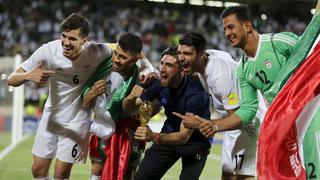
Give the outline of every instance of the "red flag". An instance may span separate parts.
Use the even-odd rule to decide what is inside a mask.
[[[296,120],[306,104],[313,98],[319,94],[320,90],[320,43],[318,42],[312,53],[296,70],[290,79],[277,96],[269,108],[260,131],[258,150],[258,178],[262,180],[275,180],[306,179],[306,173],[299,152],[296,125]]]

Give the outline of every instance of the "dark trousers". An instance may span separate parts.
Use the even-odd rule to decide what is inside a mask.
[[[174,146],[157,144],[153,144],[148,150],[146,150],[144,158],[139,166],[139,168],[135,176],[134,180],[156,180],[161,179],[170,167],[180,158],[182,159],[182,168],[180,176],[180,180],[198,180],[205,165],[205,164],[209,150],[208,146],[202,146],[198,144],[188,144]]]

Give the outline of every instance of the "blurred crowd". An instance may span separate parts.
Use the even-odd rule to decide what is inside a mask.
[[[60,21],[74,11],[81,12],[88,18],[91,23],[91,39],[100,42],[115,42],[119,33],[126,31],[137,33],[143,37],[144,45],[144,51],[149,57],[152,62],[156,63],[159,58],[159,53],[170,45],[177,44],[180,35],[186,32],[194,31],[202,33],[207,39],[209,48],[214,48],[229,51],[234,57],[239,57],[239,52],[231,48],[226,41],[223,35],[223,29],[219,14],[222,10],[221,8],[203,8],[188,6],[184,6],[176,7],[167,5],[158,7],[154,5],[141,5],[137,2],[133,5],[127,4],[133,2],[128,0],[127,3],[112,3],[109,1],[102,2],[83,0],[74,1],[70,0],[60,1],[38,0],[0,0],[0,25],[1,29],[0,34],[0,56],[5,56],[20,53],[26,57],[28,56],[42,44],[46,42],[60,37]],[[296,32],[299,36],[303,31],[307,24],[293,17],[282,23],[271,18],[262,21],[259,16],[256,20],[257,28],[261,33],[268,32],[291,31]]]
[[[91,31],[90,38],[95,41],[102,42],[115,42],[120,33],[126,31],[132,32],[141,35],[144,43],[144,51],[152,63],[157,66],[160,59],[160,52],[170,45],[176,45],[180,36],[185,33],[192,31],[199,32],[205,36],[208,42],[208,48],[213,48],[227,51],[236,58],[240,57],[241,52],[230,47],[223,34],[223,27],[219,15],[223,8],[208,8],[202,7],[169,5],[163,6],[158,3],[154,4],[146,3],[142,4],[138,2],[128,1],[123,1],[119,2],[115,1],[100,1],[78,0],[79,1],[65,0],[50,1],[48,0],[0,0],[0,56],[6,56],[20,53],[25,59],[42,44],[52,40],[60,38],[60,24],[63,18],[74,12],[80,12],[88,18],[91,24]],[[306,22],[297,20],[294,16],[284,21],[279,18],[276,20],[270,17],[263,21],[258,14],[255,23],[260,33],[270,32],[291,31],[301,35],[306,26]],[[27,93],[28,98],[35,100],[34,93]]]

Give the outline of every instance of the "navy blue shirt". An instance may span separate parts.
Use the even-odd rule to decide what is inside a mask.
[[[161,132],[166,133],[179,132],[180,130],[181,119],[172,114],[173,112],[177,112],[181,114],[185,114],[186,112],[190,112],[201,117],[206,119],[210,119],[210,110],[209,97],[207,93],[201,84],[199,80],[192,80],[185,76],[182,81],[178,88],[172,89],[165,87],[161,87],[160,80],[155,80],[149,85],[141,96],[141,99],[151,101],[155,99],[158,99],[164,108],[165,112],[167,118],[162,128]],[[202,143],[209,144],[208,139],[203,136],[198,130],[195,130],[191,136],[188,142],[197,142]]]

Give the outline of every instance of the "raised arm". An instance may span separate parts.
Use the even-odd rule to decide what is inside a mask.
[[[122,108],[124,113],[129,114],[133,114],[137,112],[139,108],[142,103],[142,99],[141,101],[140,97],[144,89],[141,87],[137,85],[135,85],[132,90],[130,94],[123,99],[122,104]]]
[[[45,85],[47,82],[50,75],[55,73],[54,71],[48,70],[43,69],[42,65],[42,61],[40,61],[40,62],[36,67],[36,68],[31,71],[27,72],[21,67],[19,68],[8,77],[8,83],[10,86],[14,86],[16,87],[21,85],[27,81],[29,81],[29,80],[34,82],[37,84],[41,85]]]

